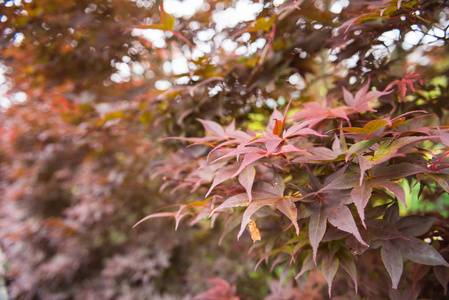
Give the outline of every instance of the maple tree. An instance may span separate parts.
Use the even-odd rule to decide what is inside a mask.
[[[278,299],[282,298],[391,299],[444,298],[449,280],[448,250],[449,136],[447,100],[449,95],[447,38],[449,13],[447,1],[324,1],[208,1],[192,15],[176,15],[165,1],[1,1],[1,58],[6,80],[10,80],[9,95],[26,92],[27,100],[2,111],[1,188],[6,196],[1,201],[1,245],[10,264],[6,276],[9,294],[16,298],[117,298],[174,297],[187,294],[198,299]],[[243,4],[256,9],[250,20],[230,25],[220,24],[219,18],[239,10]],[[175,218],[175,231],[167,229],[166,217]],[[231,263],[224,269],[222,259],[242,264],[239,270]],[[200,278],[212,278],[210,289]],[[162,47],[152,36],[161,35]],[[194,228],[183,226],[186,219]],[[169,277],[173,288],[166,286]]]

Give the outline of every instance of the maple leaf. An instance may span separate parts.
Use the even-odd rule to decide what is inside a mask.
[[[322,261],[322,271],[328,285],[328,289],[329,298],[331,298],[332,284],[334,278],[337,272],[339,265],[340,261],[338,257],[334,257],[334,255],[329,251],[326,256],[325,254]]]
[[[132,228],[134,228],[141,224],[143,222],[149,219],[163,217],[174,217],[176,222],[175,227],[176,231],[182,218],[193,213],[188,212],[183,212],[184,209],[188,207],[207,207],[207,203],[213,198],[208,198],[202,201],[197,201],[187,204],[183,204],[179,205],[179,208],[177,212],[164,212],[151,214],[145,217],[136,223]]]
[[[371,196],[372,191],[374,187],[381,187],[388,190],[398,197],[402,204],[406,207],[405,197],[405,193],[401,185],[394,183],[393,180],[405,178],[409,176],[428,172],[427,168],[411,164],[398,164],[387,167],[383,165],[376,168],[373,171],[368,177],[363,180],[361,185],[358,185],[360,178],[356,173],[347,173],[337,177],[326,186],[321,189],[321,191],[325,191],[333,189],[342,190],[352,188],[350,195],[352,200],[356,206],[363,225],[366,229],[364,210]]]
[[[283,134],[283,138],[284,140],[299,136],[313,135],[321,137],[324,137],[325,135],[320,134],[314,130],[309,127],[312,126],[316,124],[321,120],[319,119],[311,119],[302,122],[298,122],[291,126],[288,130],[284,130]],[[307,128],[305,127],[308,126]]]
[[[354,258],[349,251],[342,249],[337,254],[337,258],[338,256],[340,266],[344,269],[351,278],[353,280],[355,288],[356,294],[358,290],[358,284],[356,267],[355,263]]]
[[[234,165],[229,165],[231,166],[227,166],[220,169],[215,173],[213,181],[205,197],[209,197],[208,196],[216,186],[225,181],[231,178],[232,176],[236,171],[238,167]]]
[[[267,131],[264,136],[255,138],[245,143],[242,143],[231,151],[211,162],[214,163],[219,160],[235,156],[243,156],[243,158],[239,168],[231,177],[236,176],[251,164],[265,157],[278,156],[284,153],[295,152],[302,152],[306,149],[297,149],[294,145],[286,143],[286,140],[302,136],[310,135],[323,136],[314,130],[308,127],[315,124],[319,121],[315,119],[303,122],[298,122],[282,133],[282,139],[280,136],[282,127],[276,125],[277,119],[273,117],[283,117],[281,113],[276,110],[272,113],[271,125],[266,127],[269,128],[273,127],[274,133]]]
[[[334,136],[334,141],[332,145],[332,149],[324,147],[312,147],[306,149],[307,153],[302,153],[302,155],[292,160],[293,163],[311,163],[315,162],[318,163],[326,161],[340,161],[345,159],[344,153],[341,146],[341,142],[338,136]],[[344,135],[343,140],[344,142]]]
[[[355,96],[344,87],[342,87],[344,101],[348,106],[340,105],[334,108],[325,96],[321,103],[315,102],[307,102],[302,104],[304,108],[300,110],[291,117],[291,119],[296,120],[300,119],[309,120],[315,119],[319,122],[328,118],[340,118],[349,121],[348,115],[368,111],[376,111],[367,104],[380,97],[386,95],[392,92],[392,90],[385,89],[384,91],[368,91],[370,83],[369,79],[366,84],[356,92]]]
[[[360,177],[359,182],[361,186],[366,171],[373,168],[375,166],[381,164],[390,160],[391,158],[399,156],[404,156],[406,152],[400,152],[401,148],[414,143],[430,139],[432,137],[403,137],[401,138],[397,138],[392,141],[383,139],[361,141],[351,146],[346,155],[346,161],[355,154],[358,160],[358,163],[360,167]],[[370,149],[375,149],[373,155],[361,155]]]
[[[397,227],[397,228],[406,238],[400,237],[382,241],[382,247],[381,252],[382,260],[392,280],[393,289],[397,289],[403,270],[402,256],[407,258],[416,263],[427,265],[449,267],[449,265],[439,253],[430,245],[415,237],[426,233],[432,225],[435,219],[423,216],[409,216],[399,219],[399,211],[397,205],[391,205],[383,218]]]
[[[423,72],[423,70],[419,71],[415,71],[415,72],[410,71],[406,73],[404,77],[400,80],[396,80],[392,82],[387,86],[386,90],[388,90],[392,88],[395,84],[398,88],[400,97],[403,101],[407,99],[405,97],[407,93],[407,87],[411,89],[414,93],[415,91],[414,84],[417,82],[422,85],[423,84],[423,80],[421,78],[419,74]]]
[[[348,132],[366,134],[368,135],[366,139],[368,140],[371,134],[383,128],[387,125],[388,125],[388,122],[384,120],[372,120],[365,124],[363,128],[351,127],[342,127],[341,129]]]
[[[384,95],[386,95],[392,92],[392,90],[376,91],[368,91],[370,84],[370,79],[366,84],[356,92],[355,96],[351,93],[344,87],[342,87],[344,99],[345,103],[350,107],[354,109],[355,112],[376,111],[367,104],[372,101]]]
[[[272,136],[259,139],[255,142],[264,144],[265,148],[257,147],[257,145],[251,146],[242,146],[238,147],[226,154],[211,162],[214,163],[222,159],[223,159],[235,156],[243,156],[243,158],[239,168],[231,177],[234,177],[238,175],[247,167],[251,164],[265,157],[276,156],[284,153],[293,152],[301,152],[305,149],[298,149],[293,145],[289,144],[281,145],[284,141],[276,135],[272,135]]]
[[[248,206],[244,212],[239,232],[237,238],[239,239],[246,227],[251,221],[251,216],[261,208],[268,205],[273,206],[282,213],[289,218],[296,230],[296,234],[299,235],[299,227],[297,221],[297,209],[295,203],[296,198],[289,196],[284,196],[285,187],[282,178],[276,175],[272,184],[261,182],[254,185],[252,193],[252,199],[251,203],[247,193],[241,193],[229,198],[211,212],[211,215],[218,211],[226,208],[230,208],[242,206]]]
[[[449,281],[449,268],[440,266],[436,266],[433,268],[434,274],[435,276],[440,283],[444,289],[444,294],[446,294]]]
[[[441,141],[445,146],[449,147],[449,133],[448,133],[444,131],[440,130],[440,129],[438,126],[438,130],[440,137]]]
[[[346,205],[352,202],[350,198],[350,194],[346,192],[336,191],[331,193],[327,193],[319,197],[309,208],[312,212],[309,223],[309,237],[313,251],[313,258],[316,263],[316,256],[319,244],[323,238],[326,231],[326,225],[327,221],[340,230],[353,234],[358,241],[363,245],[367,245],[365,241],[362,238],[350,210]]]
[[[239,174],[238,179],[239,182],[246,190],[248,197],[250,203],[252,199],[252,187],[253,185],[256,172],[254,167],[253,166],[249,166],[244,169],[244,171]]]
[[[214,286],[210,288],[206,291],[198,295],[197,295],[192,299],[196,300],[237,300],[242,299],[236,295],[236,287],[231,285],[226,281],[222,279],[218,278],[214,278],[207,281],[211,282]]]
[[[294,120],[304,119],[305,121],[309,120],[314,119],[321,121],[330,118],[340,118],[349,121],[348,115],[353,111],[350,107],[344,106],[332,107],[331,104],[325,96],[321,103],[315,101],[311,102],[302,103],[303,109],[301,109],[292,116],[291,119]]]
[[[350,193],[344,189],[349,188],[340,186],[335,190],[333,183],[344,176],[345,167],[335,173],[329,183],[326,180],[323,188],[313,173],[309,172],[309,177],[314,184],[312,186],[315,191],[303,197],[312,197],[312,203],[307,206],[310,214],[309,227],[309,238],[313,251],[313,259],[316,265],[316,259],[318,247],[323,238],[326,231],[326,227],[327,221],[338,229],[350,233],[363,245],[367,245],[361,236],[354,219],[350,210],[346,205],[352,202]]]
[[[224,146],[238,144],[242,143],[246,143],[254,138],[254,137],[242,131],[235,129],[235,120],[232,121],[225,129],[219,124],[213,121],[200,119],[199,118],[195,119],[200,122],[206,131],[209,135],[200,138],[194,137],[187,138],[185,137],[167,137],[160,140],[174,139],[177,140],[181,140],[191,142],[195,145],[197,144],[201,144],[209,146],[214,147],[214,150],[220,149]],[[223,142],[216,146],[213,144],[219,142]]]
[[[381,255],[382,261],[390,276],[392,280],[393,289],[397,289],[403,270],[403,262],[402,257],[398,248],[393,245],[391,241],[387,240],[382,242]]]

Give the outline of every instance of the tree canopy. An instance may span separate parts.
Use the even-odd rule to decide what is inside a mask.
[[[263,0],[185,1],[169,0],[89,0],[73,1],[46,0],[0,0],[0,191],[0,265],[0,276],[5,282],[7,297],[22,299],[284,299],[320,298],[353,299],[444,299],[449,281],[448,255],[449,157],[448,57],[449,9],[447,0],[382,0],[360,1],[328,0],[299,1]]]

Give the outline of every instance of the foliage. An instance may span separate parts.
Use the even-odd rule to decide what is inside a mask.
[[[192,296],[196,299],[283,298],[394,299],[443,298],[447,289],[449,227],[447,217],[449,127],[447,106],[449,61],[447,43],[449,11],[446,1],[326,1],[208,1],[193,16],[171,14],[166,1],[44,1],[2,1],[1,63],[11,84],[9,93],[25,92],[29,100],[6,109],[2,117],[1,185],[5,196],[0,203],[2,214],[1,244],[8,261],[7,274],[9,294],[16,298],[130,298]],[[227,27],[216,20],[244,4],[257,8],[254,18]],[[155,35],[164,32],[163,47],[142,37],[145,32]],[[167,222],[159,217],[174,217],[176,232],[166,231]],[[182,72],[175,69],[180,60],[186,64]],[[196,229],[185,228],[183,222],[188,219]],[[210,289],[201,281],[212,277]]]

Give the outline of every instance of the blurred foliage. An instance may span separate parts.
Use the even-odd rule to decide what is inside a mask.
[[[156,219],[131,229],[136,222],[163,207],[190,203],[203,197],[209,186],[191,174],[200,158],[210,149],[205,146],[186,147],[178,140],[159,140],[165,137],[198,137],[204,133],[197,117],[229,125],[234,118],[238,128],[262,131],[275,107],[284,107],[292,99],[290,111],[296,114],[308,102],[322,102],[325,95],[331,106],[340,97],[343,85],[353,93],[369,81],[379,92],[411,71],[422,70],[423,85],[415,85],[416,92],[401,96],[398,91],[375,102],[378,116],[395,116],[414,110],[427,110],[434,117],[422,126],[449,126],[448,87],[449,63],[447,40],[449,12],[447,1],[337,1],[325,0],[303,1],[278,1],[208,0],[192,15],[172,16],[166,1],[144,0],[87,0],[73,1],[51,0],[0,0],[0,84],[9,90],[1,97],[0,132],[0,245],[6,257],[5,279],[9,297],[15,299],[188,299],[207,289],[206,279],[219,277],[236,285],[235,296],[247,299],[295,299],[299,297],[327,298],[326,283],[320,273],[311,272],[309,282],[300,288],[294,284],[290,270],[272,273],[264,262],[253,272],[259,256],[276,248],[276,244],[285,242],[278,232],[284,224],[278,216],[260,228],[268,234],[247,253],[250,241],[246,238],[238,243],[228,229],[239,225],[241,218],[217,219],[212,230],[210,220],[197,221],[191,228],[180,226],[174,231],[174,221]],[[382,264],[378,256],[368,253],[357,263],[359,278],[359,295],[354,295],[349,278],[337,276],[333,286],[336,299],[359,299],[367,295],[378,298],[411,299],[408,294],[392,294],[384,288],[389,279],[385,270],[372,268]],[[419,202],[413,192],[409,196],[411,213],[424,213],[439,218],[434,227],[447,242],[447,215],[437,213],[448,209],[447,194],[429,180],[418,186],[408,181],[411,190],[419,190],[420,198],[433,200]],[[444,299],[438,281],[449,278],[446,271],[435,271],[437,278],[421,266],[406,264],[402,291],[417,284],[414,279],[420,277],[421,296],[430,299]],[[225,27],[219,19],[236,15],[236,10],[250,7],[257,8],[254,17]],[[441,158],[443,149],[429,154],[430,159]],[[233,292],[232,286],[216,280],[215,284]],[[373,118],[373,112],[364,112],[363,118]],[[178,188],[171,191],[163,189],[168,185]],[[299,254],[298,261],[304,261],[304,254]]]

